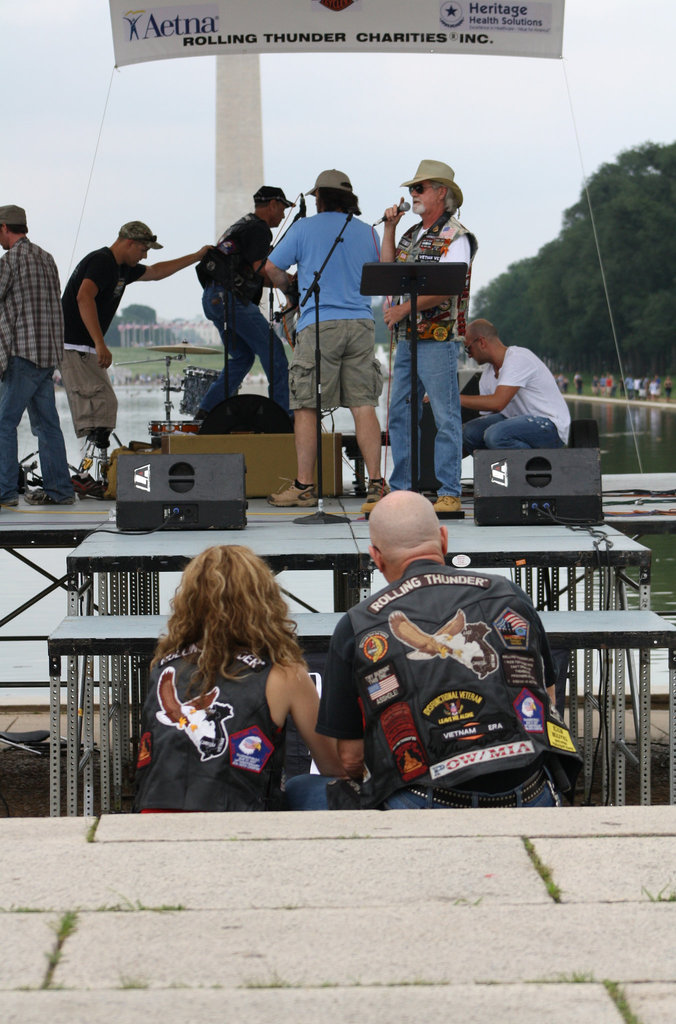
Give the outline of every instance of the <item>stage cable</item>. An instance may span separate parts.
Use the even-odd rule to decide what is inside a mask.
[[[80,217],[78,222],[69,264],[67,276],[70,277],[73,266],[81,228],[89,192],[92,180],[102,134],[109,101],[112,88],[113,76],[117,68],[114,66],[112,70],[98,132],[89,174],[81,209]]]
[[[584,162],[580,140],[566,67],[566,61],[562,58],[562,64],[564,80],[582,175],[584,190],[589,210],[592,230],[601,276],[604,294],[623,388],[625,376],[611,303],[600,245]],[[628,402],[626,406],[638,464],[639,472],[643,474],[643,467],[636,433]]]

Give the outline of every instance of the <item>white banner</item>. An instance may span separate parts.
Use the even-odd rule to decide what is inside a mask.
[[[109,0],[116,66],[180,57],[244,53],[315,52],[406,52],[461,53],[553,58],[561,58],[565,0],[529,0],[510,2],[482,2],[478,0],[287,0],[191,0],[130,10],[127,0]]]

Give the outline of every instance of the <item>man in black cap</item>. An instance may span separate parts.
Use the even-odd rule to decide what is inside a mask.
[[[72,481],[80,497],[103,498],[105,484],[102,478],[107,467],[107,452],[110,435],[116,425],[117,401],[107,370],[113,360],[104,337],[114,317],[127,284],[137,281],[159,281],[199,261],[208,250],[207,246],[187,255],[148,266],[140,263],[151,249],[163,249],[147,225],[137,220],[123,224],[114,243],[88,254],[78,265],[67,283],[62,300],[65,328],[64,354],[61,371],[68,399],[76,435],[86,439],[82,462]]]
[[[272,242],[272,229],[279,226],[287,208],[293,206],[280,187],[261,186],[253,197],[254,210],[226,229],[215,246],[220,256],[217,262],[208,258],[197,269],[199,279],[204,288],[202,301],[205,314],[219,330],[224,346],[228,346],[228,325],[234,339],[230,344],[228,354],[228,388],[225,394],[225,374],[223,370],[202,400],[196,418],[204,418],[216,405],[235,394],[258,355],[269,382],[271,378],[270,359],[270,327],[259,308],[263,287],[272,285],[263,270]],[[271,398],[289,413],[288,364],[282,341],[273,337],[272,390]]]
[[[19,468],[17,450],[17,429],[24,412],[28,411],[31,428],[38,440],[43,487],[25,493],[29,504],[50,505],[72,504],[74,500],[64,442],[55,402],[53,372],[63,352],[63,321],[59,299],[60,286],[57,268],[52,256],[27,238],[28,229],[25,209],[14,205],[0,206],[0,246],[7,252],[0,261],[0,434],[0,504],[18,506]]]

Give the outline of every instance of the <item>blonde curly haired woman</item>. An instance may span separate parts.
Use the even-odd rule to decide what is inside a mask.
[[[138,751],[136,811],[259,811],[285,808],[282,778],[286,718],[290,714],[322,774],[343,775],[334,740],[316,733],[318,695],[307,671],[280,588],[267,565],[245,546],[232,545],[208,548],[187,565],[173,600],[166,635],[160,639],[153,659],[142,719],[142,734]]]

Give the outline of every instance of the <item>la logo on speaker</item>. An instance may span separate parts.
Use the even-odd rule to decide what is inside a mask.
[[[150,464],[146,464],[146,465],[138,467],[134,470],[133,480],[135,488],[150,493]]]
[[[491,477],[491,482],[497,485],[507,487],[508,485],[508,465],[506,461],[502,461],[500,462],[492,463],[490,467]]]

